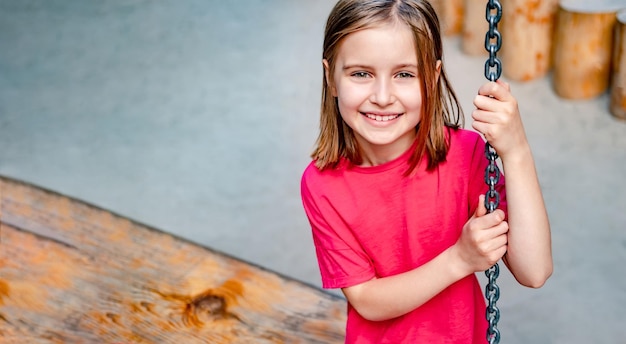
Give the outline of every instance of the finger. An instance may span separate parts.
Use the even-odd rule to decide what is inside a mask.
[[[472,128],[478,132],[484,135],[487,141],[491,142],[493,138],[493,127],[491,124],[484,122],[479,121],[476,121],[472,122]]]
[[[502,223],[506,223],[505,220],[505,216],[504,212],[500,209],[496,209],[491,213],[484,216],[489,216],[492,220],[493,225],[491,226],[494,227]]]
[[[506,110],[506,103],[501,100],[482,95],[478,95],[474,97],[473,103],[476,109],[489,111],[492,112],[498,112]]]
[[[492,97],[496,99],[501,101],[505,101],[509,100],[512,96],[507,86],[496,82],[489,82],[482,85],[479,89],[478,94],[482,96],[488,97]]]
[[[495,81],[497,82],[496,83],[500,84],[502,86],[508,91],[510,92],[511,90],[510,84],[506,82],[501,79],[499,79]]]
[[[501,209],[498,208],[494,210],[493,213],[499,220],[500,221],[504,221],[506,217],[504,211]]]
[[[506,237],[509,230],[509,227],[507,222],[505,221],[501,221],[501,222],[494,226],[490,229],[493,236],[493,238],[504,236]]]
[[[479,217],[472,218],[471,228],[486,233],[481,235],[482,238],[492,238],[496,236],[508,232],[508,224],[504,220],[504,216],[502,212],[495,211],[495,212],[489,214],[485,214]],[[482,207],[484,208],[484,204]]]
[[[509,235],[503,234],[498,236],[493,240],[494,244],[494,248],[496,249],[499,248],[508,244],[508,236]]]
[[[501,235],[499,236],[494,238],[489,241],[485,247],[485,253],[489,252],[493,252],[499,250],[503,247],[507,246],[508,242],[508,238],[507,235]],[[502,256],[498,256],[499,259]]]
[[[479,195],[478,204],[478,205],[474,213],[474,217],[481,217],[487,214],[487,210],[484,204],[485,195]]]
[[[494,262],[494,264],[499,260],[503,258],[506,253],[508,248],[508,244],[499,248],[494,252],[494,256],[498,257]]]
[[[486,123],[499,123],[500,121],[498,115],[495,113],[490,111],[486,111],[481,109],[475,109],[471,114],[472,118],[474,121],[478,121]]]

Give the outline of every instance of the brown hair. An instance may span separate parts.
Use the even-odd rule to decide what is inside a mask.
[[[463,114],[456,95],[450,85],[442,62],[439,78],[437,78],[437,61],[442,61],[443,50],[439,22],[434,10],[427,0],[340,0],[331,11],[326,24],[323,47],[323,56],[328,62],[330,76],[334,74],[335,62],[342,40],[351,33],[391,22],[400,22],[405,24],[412,30],[415,42],[423,102],[422,117],[417,127],[417,145],[410,159],[410,165],[407,174],[411,173],[425,154],[429,157],[427,169],[432,170],[441,162],[445,161],[449,146],[445,136],[445,127],[457,128],[463,124]],[[332,94],[331,89],[332,80],[327,80],[324,74],[321,106],[320,131],[312,157],[319,169],[332,168],[336,167],[342,157],[355,164],[362,164],[362,157],[353,131],[343,120],[339,112],[337,100]]]

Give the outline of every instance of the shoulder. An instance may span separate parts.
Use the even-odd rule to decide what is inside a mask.
[[[461,128],[457,129],[450,128],[449,131],[450,135],[451,145],[453,144],[465,146],[474,146],[477,144],[484,143],[483,139],[478,132]]]
[[[484,150],[485,142],[481,135],[477,132],[465,129],[449,129],[450,153],[454,154],[455,152],[463,154],[468,154],[471,152],[481,152]]]
[[[323,180],[323,174],[321,170],[317,167],[314,160],[307,165],[302,175],[301,182],[303,186],[308,185],[306,186],[313,185],[319,183],[322,178]]]
[[[317,167],[313,159],[305,169],[302,175],[301,181],[301,185],[302,193],[304,194],[319,193],[322,189],[327,188],[329,184],[338,179],[339,174],[338,170],[329,168],[321,170]]]
[[[477,132],[465,129],[449,129],[449,149],[446,161],[452,166],[470,166],[484,157],[485,142],[481,135]]]

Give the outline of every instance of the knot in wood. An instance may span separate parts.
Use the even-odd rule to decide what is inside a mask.
[[[206,321],[211,322],[220,320],[233,318],[233,315],[228,312],[228,303],[225,297],[220,295],[214,294],[213,291],[207,291],[190,300],[186,305],[183,317],[183,322],[188,325],[202,326]]]
[[[206,313],[210,315],[222,315],[226,313],[227,303],[224,297],[216,295],[210,294],[203,294],[193,299],[189,306],[197,313]]]

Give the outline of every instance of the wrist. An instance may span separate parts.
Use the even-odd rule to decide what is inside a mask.
[[[461,255],[457,245],[454,245],[449,248],[443,253],[446,257],[447,265],[450,269],[450,271],[455,281],[463,278],[473,273],[474,273],[470,265]]]
[[[532,153],[529,144],[524,144],[500,156],[503,165],[515,165],[515,166],[526,163],[533,160]]]

